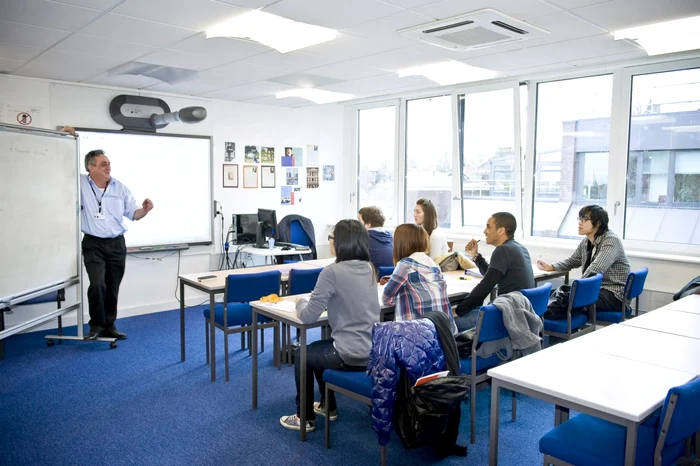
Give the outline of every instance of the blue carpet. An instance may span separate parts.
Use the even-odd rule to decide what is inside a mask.
[[[259,355],[259,410],[251,410],[251,360],[246,349],[241,352],[239,335],[231,335],[231,382],[224,382],[223,335],[217,330],[217,383],[209,382],[210,368],[205,363],[204,326],[201,307],[186,310],[186,362],[180,363],[179,332],[179,311],[170,311],[118,320],[119,329],[129,334],[129,340],[120,341],[118,349],[110,349],[108,343],[89,343],[67,341],[50,348],[42,337],[56,330],[16,335],[5,340],[5,359],[0,362],[0,465],[191,465],[236,464],[365,466],[378,463],[379,452],[367,406],[338,395],[340,420],[332,423],[330,450],[323,448],[323,419],[304,444],[298,441],[298,433],[280,427],[278,417],[295,412],[293,367],[272,367],[272,329],[265,334],[266,351]],[[504,391],[501,408],[499,463],[507,465],[540,465],[542,460],[538,450],[539,438],[553,426],[553,405],[520,395],[518,399],[518,422],[510,423],[510,394]],[[490,394],[488,388],[477,394],[477,443],[469,446],[468,458],[451,457],[440,462],[429,448],[405,451],[395,435],[387,447],[388,463],[406,466],[438,462],[442,465],[486,465],[488,461],[488,427]],[[460,444],[469,445],[469,406],[463,405]],[[319,332],[312,332],[309,340],[319,339]],[[75,335],[75,327],[64,330],[69,335]]]

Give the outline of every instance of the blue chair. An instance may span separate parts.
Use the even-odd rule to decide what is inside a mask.
[[[577,337],[595,330],[596,326],[596,316],[595,303],[599,296],[603,275],[597,273],[594,277],[578,279],[572,282],[566,319],[544,319],[544,334],[568,340]],[[572,315],[572,309],[584,308],[586,306],[588,310],[588,317],[582,313]]]
[[[521,292],[530,302],[535,313],[541,318],[544,324],[544,318],[543,316],[546,311],[551,292],[552,286],[551,282],[545,282],[544,284],[538,287],[530,289],[521,290]],[[543,348],[544,346],[544,340],[543,342]]]
[[[288,295],[294,295],[303,294],[312,292],[316,285],[319,276],[323,268],[319,267],[318,268],[300,269],[290,269],[288,279]],[[291,328],[285,324],[282,324],[282,338],[281,345],[282,359],[286,358],[286,362],[291,366],[291,352],[289,346],[291,343]],[[325,338],[325,333],[326,325],[322,329]],[[297,329],[297,339],[299,332]],[[294,223],[299,223],[295,221]]]
[[[232,274],[227,277],[224,295],[224,303],[218,303],[214,310],[214,326],[224,332],[225,365],[226,381],[230,381],[229,368],[228,334],[241,333],[243,347],[245,334],[252,331],[252,309],[248,302],[257,300],[266,295],[280,293],[281,273],[277,270],[259,273]],[[264,351],[264,328],[275,328],[275,341],[279,340],[279,327],[277,322],[259,315],[258,321],[260,325],[262,350]],[[207,355],[207,363],[211,362],[209,351],[210,345],[209,339],[211,320],[208,306],[203,312],[205,319],[205,328]],[[249,347],[249,353],[258,348],[253,349]],[[211,341],[213,349],[215,344]]]
[[[632,315],[633,311],[631,304],[632,300],[635,299],[634,313],[635,317],[638,313],[639,307],[639,297],[643,291],[646,278],[648,274],[648,268],[645,267],[637,271],[629,272],[625,286],[624,298],[621,310],[603,309],[597,310],[596,315],[597,322],[606,325],[612,323],[618,323],[623,321]]]
[[[377,280],[379,281],[382,277],[386,276],[390,276],[393,274],[395,267],[393,266],[379,266],[377,272],[378,276]]]
[[[490,380],[487,370],[509,361],[513,354],[498,354],[485,358],[477,355],[478,344],[504,339],[510,339],[509,333],[504,325],[502,311],[492,304],[480,307],[472,347],[471,358],[460,360],[460,372],[469,378],[471,386],[470,413],[470,442],[474,445],[476,438],[475,426],[476,422],[476,384]],[[512,397],[512,421],[516,420],[516,397],[514,391]]]
[[[700,430],[700,379],[696,379],[688,383],[669,390],[660,413],[658,411],[638,427],[635,465],[663,466],[674,464],[681,457],[689,455],[689,439]],[[626,427],[584,414],[580,414],[561,424],[542,437],[539,444],[540,451],[544,456],[544,465],[613,466],[625,464]]]
[[[290,235],[291,243],[309,247],[310,249],[314,244],[311,239],[304,230],[298,220],[292,220],[290,223]]]
[[[9,309],[4,309],[0,310],[0,331],[5,330],[4,313],[19,306],[41,304],[53,302],[57,303],[57,309],[61,309],[61,303],[66,300],[65,295],[65,289],[60,289],[28,300],[16,305]],[[58,324],[58,328],[57,332],[60,337],[62,334],[62,315],[57,315]],[[2,339],[0,339],[0,360],[4,359],[4,344]],[[48,346],[54,346],[54,341],[50,339],[46,341]],[[63,340],[59,339],[57,343],[61,344]]]

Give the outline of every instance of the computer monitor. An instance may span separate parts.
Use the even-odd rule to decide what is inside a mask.
[[[238,244],[252,243],[256,241],[256,235],[258,218],[256,214],[232,214],[232,233],[234,242]]]
[[[256,242],[256,246],[261,247],[267,247],[267,242],[268,238],[278,239],[277,228],[276,211],[267,209],[258,209],[257,219]]]

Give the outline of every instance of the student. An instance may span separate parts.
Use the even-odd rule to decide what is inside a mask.
[[[385,218],[380,209],[374,206],[360,208],[358,215],[358,220],[363,223],[369,234],[370,239],[369,248],[370,258],[372,263],[377,271],[380,266],[393,266],[393,238],[391,232],[383,228]]]
[[[414,209],[414,220],[416,224],[421,226],[425,229],[429,236],[429,255],[431,259],[435,259],[449,252],[449,247],[447,243],[447,239],[442,230],[438,229],[438,217],[436,208],[430,199],[424,198],[419,198]]]
[[[530,255],[527,249],[513,239],[517,226],[517,222],[514,216],[507,212],[499,212],[494,214],[488,219],[484,233],[486,243],[496,247],[492,255],[490,264],[479,254],[477,241],[473,239],[466,245],[465,249],[477,265],[484,278],[465,299],[456,308],[457,317],[455,319],[458,329],[462,331],[476,326],[478,315],[474,310],[482,305],[485,299],[497,284],[499,295],[511,292],[535,287],[534,277]]]
[[[550,264],[541,259],[537,261],[537,266],[540,270],[551,271],[568,271],[574,268],[582,266],[582,278],[590,277],[600,273],[604,275],[598,299],[595,304],[597,310],[620,310],[624,299],[624,289],[630,269],[630,265],[627,258],[620,238],[608,228],[609,217],[606,211],[598,205],[590,205],[582,208],[578,214],[578,234],[586,236],[568,259]]]
[[[325,369],[352,371],[365,371],[372,344],[372,326],[380,319],[380,308],[377,296],[377,285],[375,272],[369,261],[369,235],[365,227],[357,220],[342,220],[335,225],[333,233],[329,238],[331,252],[336,258],[336,262],[324,268],[310,297],[299,299],[296,304],[296,315],[303,323],[314,323],[324,311],[328,308],[328,322],[332,330],[331,340],[316,341],[307,346],[306,395],[306,406],[300,406],[300,357],[295,358],[295,378],[297,393],[296,399],[297,409],[296,414],[280,417],[282,427],[293,430],[300,430],[300,409],[306,409],[306,432],[315,431],[315,414],[324,414],[324,403],[328,401],[330,421],[337,419],[336,399],[332,393],[329,400],[324,400],[325,387],[323,373]],[[313,379],[315,375],[321,395],[321,402],[313,402],[314,390]]]
[[[402,321],[420,319],[425,313],[436,311],[445,313],[449,318],[453,333],[457,332],[447,292],[445,280],[439,267],[426,253],[429,243],[429,237],[426,231],[421,226],[413,224],[402,224],[395,230],[393,256],[395,267],[394,273],[388,278],[384,277],[379,284],[386,285],[382,297],[382,302],[386,305],[395,305],[395,321]]]

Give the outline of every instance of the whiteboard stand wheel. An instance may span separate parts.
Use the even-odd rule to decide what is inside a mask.
[[[110,344],[110,348],[113,349],[117,348],[118,346],[116,342],[111,342]]]
[[[50,339],[48,340],[47,341],[47,346],[49,347],[53,347],[55,343],[54,342],[54,341]],[[60,344],[60,341],[59,342]]]

